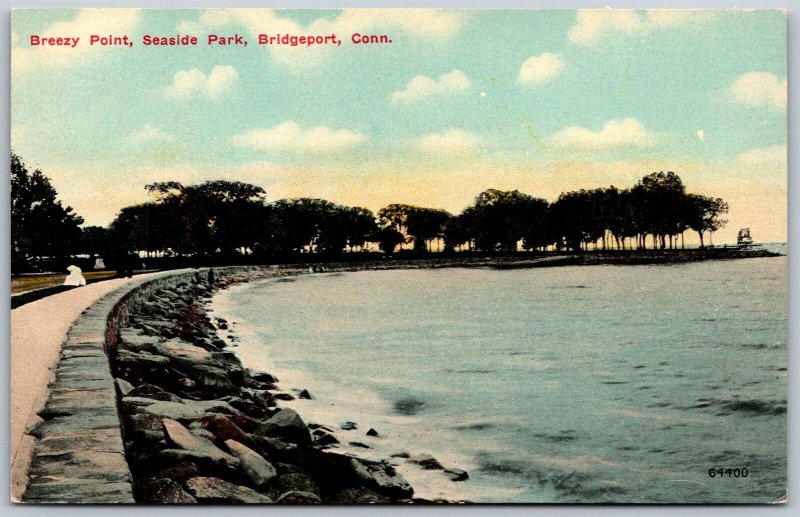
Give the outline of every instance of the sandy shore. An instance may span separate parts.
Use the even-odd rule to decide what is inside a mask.
[[[104,295],[128,283],[166,275],[174,272],[143,274],[134,278],[113,279],[84,286],[38,300],[11,311],[11,421],[11,430],[12,496],[19,496],[25,485],[34,439],[24,433],[28,427],[40,420],[37,414],[43,407],[47,399],[48,389],[64,338],[72,324],[86,308]]]

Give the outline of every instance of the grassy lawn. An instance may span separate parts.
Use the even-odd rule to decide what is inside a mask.
[[[34,290],[62,285],[67,275],[65,272],[64,274],[52,274],[12,277],[11,282],[11,294],[13,295]],[[83,273],[84,278],[88,281],[92,280],[115,277],[117,271],[93,271]]]

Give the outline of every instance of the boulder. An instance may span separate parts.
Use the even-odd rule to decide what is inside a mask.
[[[325,502],[335,504],[386,504],[392,502],[389,497],[379,494],[371,490],[361,487],[349,488],[340,491],[335,494]]]
[[[285,441],[300,444],[307,444],[311,442],[311,435],[305,423],[296,411],[288,408],[284,408],[258,427],[255,434],[268,437],[275,437]]]
[[[355,447],[368,449],[371,448],[367,445],[361,442],[354,441],[350,441],[349,444],[350,445]]]
[[[198,501],[209,503],[229,503],[262,504],[273,502],[270,498],[246,487],[235,485],[224,480],[212,477],[195,477],[187,480],[186,484],[188,489]]]
[[[445,469],[444,472],[445,474],[450,480],[455,482],[462,481],[469,479],[469,474],[464,470],[452,468],[454,469]]]
[[[378,437],[381,435],[373,428],[370,428],[366,433],[367,436]]]
[[[421,466],[424,470],[444,470],[444,467],[434,458],[428,454],[418,454],[409,457],[407,461]]]
[[[278,393],[273,395],[274,398],[280,400],[288,401],[295,400],[294,396],[288,393]]]
[[[299,469],[295,469],[298,471],[292,472],[284,473],[279,476],[276,483],[276,487],[280,493],[293,491],[309,493],[320,494],[320,488],[311,476]]]
[[[169,358],[144,351],[140,352],[134,352],[124,349],[118,349],[115,359],[116,368],[125,368],[138,369],[166,367],[169,363]]]
[[[115,378],[114,380],[116,389],[119,397],[123,397],[129,394],[135,387],[129,382],[124,379],[120,378]]]
[[[402,499],[411,497],[413,494],[413,489],[403,476],[396,471],[392,466],[382,462],[373,462],[353,457],[350,461],[350,465],[356,478],[362,482],[364,486],[378,493],[394,499]]]
[[[144,383],[130,391],[128,395],[132,397],[138,397],[149,398],[162,401],[177,402],[182,402],[181,398],[153,384]]]
[[[132,440],[136,443],[138,447],[146,447],[150,445],[156,444],[165,438],[162,421],[161,417],[149,414],[134,414],[123,417],[126,440]]]
[[[323,502],[318,495],[312,493],[299,491],[290,491],[282,494],[274,501],[278,504],[320,504]]]
[[[314,398],[307,389],[303,389],[303,390],[299,392],[298,397],[300,399],[311,400],[315,399]]]
[[[341,424],[340,423],[340,428],[343,430],[354,430],[358,428],[357,424],[356,423],[351,421],[348,421]]]
[[[199,475],[199,469],[194,463],[188,462],[183,462],[159,470],[159,476],[161,477],[179,481],[183,481],[189,478],[194,477]]]
[[[228,440],[234,440],[249,447],[253,447],[253,443],[249,436],[226,416],[216,414],[212,414],[201,417],[197,422],[201,427],[214,435],[218,439],[218,443],[224,442]]]
[[[238,463],[234,457],[226,453],[217,447],[210,441],[193,435],[188,429],[178,422],[169,418],[165,418],[162,422],[168,443],[176,447],[184,450],[200,452],[212,459],[232,464]]]
[[[239,459],[241,470],[254,485],[259,488],[266,487],[271,481],[277,477],[277,472],[275,468],[260,455],[244,445],[234,440],[229,440],[224,441],[226,446],[233,456]]]
[[[236,463],[230,463],[230,461],[214,453],[210,454],[203,451],[192,451],[180,449],[164,449],[157,452],[154,456],[152,462],[156,464],[156,468],[160,470],[188,463],[196,465],[199,471],[205,474],[225,478],[238,479],[239,475],[238,468],[238,460],[234,459]]]
[[[197,503],[196,499],[182,489],[180,485],[171,479],[163,478],[157,479],[147,479],[134,483],[134,490],[135,498],[138,503],[151,504],[188,504]]]

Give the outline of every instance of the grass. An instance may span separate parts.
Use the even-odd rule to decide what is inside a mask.
[[[53,274],[31,275],[12,277],[11,282],[11,294],[14,295],[29,291],[62,285],[67,275],[68,274]],[[117,271],[94,271],[82,273],[84,277],[87,281],[109,278],[116,276]]]

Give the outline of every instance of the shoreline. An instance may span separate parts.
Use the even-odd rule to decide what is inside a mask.
[[[239,283],[322,271],[326,272],[445,267],[489,267],[499,269],[576,265],[677,263],[704,260],[781,256],[764,250],[718,250],[712,253],[680,252],[667,253],[669,261],[654,262],[649,255],[590,254],[520,260],[476,259],[447,259],[359,263],[341,263],[221,268],[210,285],[207,269],[172,277],[142,286],[129,297],[109,359],[116,382],[127,459],[133,476],[135,499],[142,503],[246,502],[251,503],[452,503],[465,501],[427,500],[413,497],[413,488],[388,460],[375,461],[336,451],[336,430],[318,425],[308,425],[296,411],[281,406],[280,399],[290,395],[278,387],[278,379],[267,372],[249,372],[221,338],[207,311],[213,295],[220,290]],[[424,468],[445,470],[434,458],[416,458]],[[468,478],[468,473],[454,469],[445,473],[455,482]]]
[[[149,293],[137,293],[128,310],[127,322],[121,322],[118,343],[111,362],[117,385],[127,458],[133,475],[135,499],[141,503],[216,503],[220,502],[326,504],[451,502],[413,499],[413,489],[388,461],[373,461],[349,454],[340,454],[332,447],[336,442],[334,429],[306,423],[298,413],[279,404],[288,394],[277,388],[278,379],[269,373],[247,371],[219,337],[205,309],[215,291],[245,280],[303,274],[306,268],[255,268],[241,272],[221,273],[210,286],[205,271],[148,288]]]

